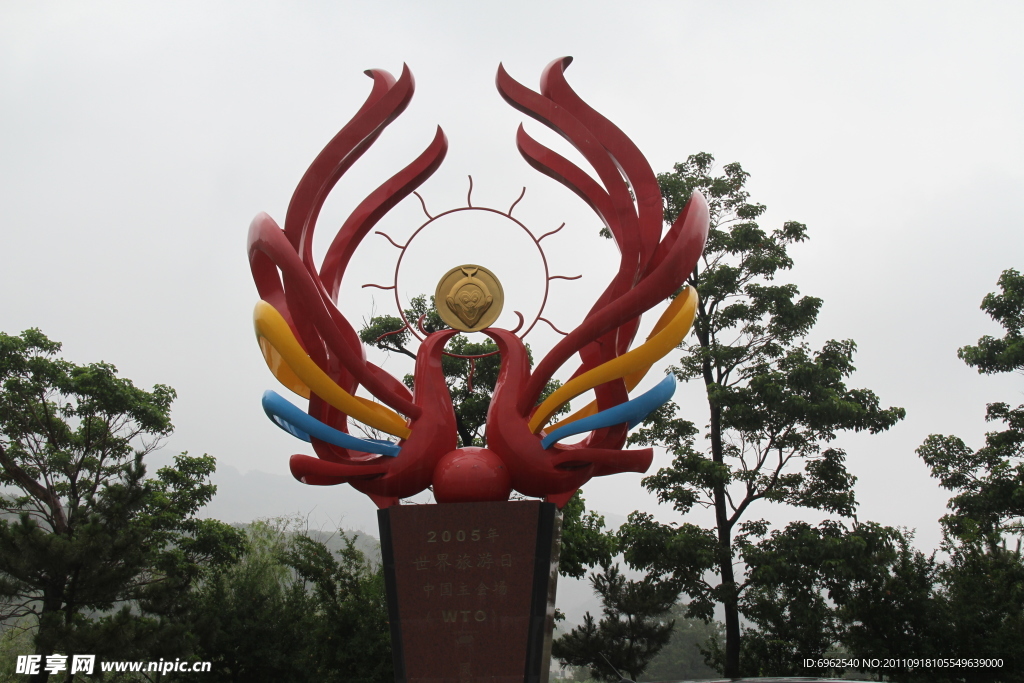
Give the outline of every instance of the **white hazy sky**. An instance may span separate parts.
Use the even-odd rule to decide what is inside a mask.
[[[5,2],[0,5],[0,325],[8,333],[39,326],[77,362],[107,359],[138,384],[168,383],[177,389],[176,432],[164,452],[212,453],[225,468],[281,474],[301,445],[267,422],[258,404],[262,390],[275,386],[252,338],[251,311],[257,297],[245,257],[246,227],[259,210],[282,221],[289,196],[307,165],[360,105],[371,84],[361,72],[374,66],[397,74],[407,62],[418,81],[412,105],[338,185],[320,221],[321,250],[355,203],[423,149],[440,124],[450,139],[448,159],[420,191],[433,211],[464,205],[468,173],[475,177],[474,203],[504,209],[527,187],[516,213],[539,235],[566,221],[563,233],[546,241],[555,274],[585,275],[580,281],[554,283],[549,317],[564,329],[573,326],[608,279],[615,247],[596,236],[598,223],[575,196],[529,168],[514,150],[514,130],[524,117],[501,101],[492,83],[499,61],[519,80],[534,88],[543,65],[562,54],[576,57],[567,77],[580,95],[630,135],[659,172],[699,150],[745,166],[753,199],[768,205],[765,228],[793,219],[808,224],[810,241],[792,250],[797,266],[785,278],[826,302],[810,343],[852,337],[859,345],[854,385],[874,389],[885,404],[905,406],[909,418],[885,435],[841,437],[859,484],[860,518],[917,528],[920,547],[935,548],[946,498],[913,451],[930,432],[955,433],[977,446],[983,437],[986,401],[1021,402],[1020,377],[980,377],[956,358],[956,348],[999,330],[977,307],[1004,268],[1024,268],[1024,136],[1024,5],[1014,2],[591,2],[562,3],[398,2]],[[537,262],[513,230],[444,225],[410,252],[404,297],[430,287],[453,263],[437,259],[443,239],[460,240],[528,302],[536,295]],[[341,307],[354,321],[394,304],[359,284],[389,281],[397,252],[371,235],[346,279]],[[623,475],[587,485],[590,506],[623,515],[638,507],[672,520],[639,485],[639,475]],[[307,501],[325,511],[372,504],[347,487],[310,490]],[[423,220],[414,198],[396,209],[380,226],[399,239]],[[687,387],[680,403],[695,423],[707,420],[698,387]],[[801,514],[762,507],[761,514],[781,523]],[[397,374],[407,370],[398,359],[381,359]],[[542,349],[554,338],[540,333],[530,342]]]

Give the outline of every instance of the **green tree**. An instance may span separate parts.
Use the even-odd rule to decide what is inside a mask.
[[[1020,636],[1024,631],[1024,560],[1021,553],[1021,539],[1024,534],[1024,404],[1015,408],[1001,402],[987,405],[986,420],[1002,424],[1003,429],[987,433],[983,447],[973,450],[956,436],[930,435],[917,451],[942,486],[953,493],[948,503],[949,513],[943,517],[944,547],[950,558],[940,573],[950,619],[950,631],[942,644],[946,651],[976,657],[1004,657],[1016,661],[1018,667],[1024,666],[1024,645]],[[983,374],[1024,371],[1024,276],[1010,268],[997,279],[1001,291],[985,296],[981,308],[1005,329],[1003,338],[982,337],[976,345],[960,348],[959,357]],[[983,675],[975,673],[968,680],[985,680]],[[1013,680],[1024,680],[1024,673],[1017,671]]]
[[[564,665],[587,666],[595,678],[602,681],[619,681],[622,674],[636,680],[671,637],[673,622],[664,618],[673,606],[678,591],[671,584],[648,578],[638,581],[627,580],[617,565],[603,564],[601,572],[592,574],[590,580],[602,603],[602,617],[598,623],[588,611],[582,624],[555,640],[552,645],[552,655],[560,660]]]
[[[613,669],[638,675],[668,640],[673,624],[667,617],[679,590],[668,583],[649,580],[633,581],[625,578],[613,560],[620,552],[616,534],[606,529],[604,517],[592,511],[587,512],[582,494],[578,490],[562,510],[562,538],[558,571],[564,576],[582,578],[588,569],[599,565],[603,570],[591,574],[589,579],[603,606],[603,618],[598,622],[587,612],[582,625],[561,636],[553,642],[552,653],[565,666],[587,667],[595,677],[614,676]],[[562,614],[556,611],[556,619],[561,620]]]
[[[393,679],[389,629],[382,574],[368,563],[352,537],[342,535],[337,553],[308,533],[293,531],[288,520],[257,521],[246,528],[247,546],[241,561],[210,576],[196,593],[188,619],[198,659],[211,662],[216,680],[277,683],[333,682],[386,683]]]
[[[343,536],[340,550],[332,552],[326,544],[304,535],[299,535],[285,558],[305,586],[307,598],[307,611],[312,621],[305,631],[307,642],[304,648],[306,668],[313,673],[312,679],[326,683],[390,683],[394,678],[386,597],[382,567],[368,562],[362,552],[355,547],[355,537]]]
[[[1021,332],[1024,327],[1024,277],[1012,267],[1001,274],[997,282],[1002,292],[986,294],[980,307],[1006,330],[1004,336],[998,339],[987,335],[979,339],[976,346],[966,346],[958,350],[958,356],[970,366],[978,368],[979,373],[987,374],[1020,371],[1024,368],[1024,337]]]
[[[34,647],[31,627],[25,628],[17,624],[5,624],[0,640],[0,683],[21,683],[25,680],[23,675],[16,672],[17,657],[32,651]]]
[[[950,513],[943,518],[943,524],[953,540],[964,543],[986,545],[993,551],[1010,537],[1016,537],[1018,553],[1024,529],[1024,405],[1012,409],[1007,403],[999,402],[987,405],[986,421],[1004,424],[1005,429],[987,433],[983,448],[972,450],[957,436],[930,435],[917,451],[943,487],[955,493],[949,502]],[[1014,269],[1003,271],[998,281],[1001,292],[988,294],[980,307],[1007,330],[1003,338],[982,337],[976,346],[965,346],[958,351],[959,357],[983,374],[1024,371],[1024,277]]]
[[[245,528],[246,545],[239,562],[212,572],[195,592],[186,618],[190,632],[195,640],[195,655],[199,660],[212,662],[211,672],[219,681],[299,681],[303,675],[297,655],[304,643],[305,597],[302,587],[294,582],[292,573],[283,560],[289,541],[281,524],[258,520]]]
[[[667,615],[674,623],[670,640],[651,661],[639,681],[695,680],[715,678],[718,671],[706,663],[704,653],[708,651],[710,643],[721,641],[724,635],[724,628],[721,622],[713,621],[706,623],[701,619],[686,618],[686,605],[677,602]]]
[[[908,651],[922,658],[953,657],[1004,658],[1005,669],[890,669],[886,675],[899,682],[1008,681],[1021,680],[1020,662],[1024,660],[1020,634],[1024,632],[1024,567],[1018,547],[1006,547],[1016,537],[1019,544],[1022,494],[1020,410],[996,403],[989,406],[989,420],[1005,420],[1006,429],[987,434],[985,446],[975,452],[957,437],[931,435],[917,451],[943,486],[952,492],[948,514],[942,518],[944,562],[913,549],[909,533],[865,523],[850,529],[831,521],[817,528],[795,524],[757,544],[753,552],[744,552],[752,587],[746,592],[744,613],[768,634],[786,634],[786,626],[765,622],[764,616],[775,622],[804,597],[827,595],[835,610],[821,610],[836,639],[851,656],[902,657]],[[1000,277],[1001,293],[988,295],[981,306],[1007,329],[1003,340],[984,336],[976,346],[961,348],[960,357],[984,373],[1019,370],[1024,360],[1014,349],[1020,337],[1024,280],[1012,269]],[[748,645],[773,645],[757,635],[745,639],[741,657],[752,653]],[[791,634],[775,643],[774,656],[800,639]],[[794,673],[776,665],[772,673]],[[752,600],[758,603],[755,611],[748,608]]]
[[[802,660],[838,657],[902,657],[899,652],[914,652],[919,657],[939,656],[932,647],[937,629],[942,627],[944,611],[937,593],[937,563],[912,547],[912,536],[898,529],[867,523],[848,524],[827,519],[816,526],[801,522],[791,523],[742,549],[742,559],[747,568],[747,585],[740,606],[751,627],[744,628],[741,651],[741,668],[752,675],[801,676],[812,674],[839,678],[844,672],[841,668],[805,668]],[[714,655],[720,659],[723,653],[715,647]]]
[[[593,511],[588,512],[581,491],[577,491],[562,509],[562,536],[559,557],[559,573],[564,576],[580,579],[586,574],[587,568],[592,568],[598,565],[609,565],[618,551],[614,534],[606,529],[604,517]]]
[[[147,479],[143,460],[172,429],[169,414],[175,391],[161,384],[146,392],[116,374],[116,368],[103,362],[79,366],[57,357],[61,345],[30,329],[17,337],[0,333],[0,482],[5,488],[0,507],[8,515],[0,521],[0,587],[4,621],[32,624],[37,655],[86,653],[119,658],[187,655],[187,637],[173,616],[182,608],[181,598],[209,565],[231,561],[242,545],[238,532],[218,522],[196,519],[195,514],[216,492],[209,479],[215,468],[213,457],[176,456],[174,466],[160,469],[155,479]],[[45,682],[49,674],[42,669],[30,679]]]
[[[798,523],[773,532],[769,538],[753,544],[747,537],[740,553],[747,570],[747,586],[740,599],[740,610],[751,625],[743,629],[740,657],[742,670],[748,675],[809,675],[798,660],[802,657],[820,658],[839,638],[838,621],[827,599],[827,576],[822,572],[823,564],[846,560],[824,541],[836,539],[839,525],[827,524],[817,529],[805,523]],[[720,667],[725,654],[715,647],[715,658]],[[820,676],[831,672],[815,671]]]
[[[644,480],[645,486],[683,515],[699,504],[714,510],[715,524],[711,530],[691,524],[659,524],[648,514],[634,513],[620,532],[629,564],[675,581],[689,597],[688,616],[710,620],[717,602],[724,609],[726,638],[723,665],[725,676],[740,676],[740,599],[746,583],[736,569],[739,550],[754,536],[763,532],[764,521],[746,519],[753,504],[762,499],[849,516],[855,511],[854,477],[847,472],[843,450],[826,446],[842,430],[881,432],[905,416],[902,408],[882,408],[873,391],[847,388],[846,381],[853,371],[854,341],[827,341],[819,351],[813,351],[802,341],[815,323],[822,301],[801,295],[794,284],[775,284],[775,277],[793,264],[787,248],[806,239],[806,226],[792,221],[769,233],[756,223],[766,207],[750,202],[745,185],[749,176],[737,162],[725,166],[722,175],[713,176],[713,156],[699,153],[658,178],[666,204],[665,218],[674,219],[694,189],[701,189],[709,203],[711,226],[703,257],[687,281],[701,296],[692,336],[681,345],[683,355],[674,371],[679,379],[703,381],[708,404],[707,451],[695,445],[696,428],[670,405],[652,415],[630,442],[664,447],[674,456],[673,465]],[[707,571],[718,575],[717,583],[707,580]]]

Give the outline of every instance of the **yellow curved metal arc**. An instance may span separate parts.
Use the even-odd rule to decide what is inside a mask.
[[[673,300],[662,314],[645,341],[649,341],[657,334],[663,330],[685,304],[690,287]],[[585,406],[564,419],[549,426],[547,430],[550,434],[553,430],[594,414],[598,412],[597,401],[592,401]],[[632,392],[653,366],[651,363],[623,377],[627,392]]]
[[[597,400],[595,400],[558,422],[550,425],[545,429],[549,433],[553,430],[594,414],[598,412]],[[652,366],[648,365],[640,370],[623,377],[627,392],[631,392],[640,382]]]
[[[655,362],[666,355],[681,342],[689,330],[695,317],[698,299],[696,292],[692,287],[688,287],[670,305],[658,323],[662,329],[654,331],[644,344],[624,354],[580,375],[561,386],[540,404],[530,421],[529,427],[533,433],[538,433],[550,417],[563,405],[582,393],[607,382],[628,376],[631,382],[636,374],[634,387]],[[575,416],[558,424],[563,424],[578,418]]]
[[[257,303],[254,312],[254,324],[257,337],[271,370],[284,385],[293,391],[308,398],[310,391],[314,392],[334,407],[357,420],[374,428],[401,438],[407,438],[412,434],[403,417],[384,406],[364,398],[351,395],[338,385],[311,360],[297,340],[283,317],[272,305],[262,300]],[[307,394],[300,393],[303,388]]]
[[[281,384],[294,393],[306,399],[310,398],[310,389],[295,373],[269,341],[264,337],[258,336],[259,345],[268,367]]]

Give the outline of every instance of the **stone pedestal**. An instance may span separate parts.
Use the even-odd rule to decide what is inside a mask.
[[[547,683],[549,669],[561,517],[554,504],[537,501],[499,502],[396,506],[378,511],[394,658],[396,683]]]

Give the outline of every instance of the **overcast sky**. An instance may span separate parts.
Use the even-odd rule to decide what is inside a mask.
[[[563,54],[575,57],[567,78],[581,96],[631,136],[658,172],[700,150],[749,170],[752,199],[767,205],[766,228],[794,219],[808,224],[810,241],[792,250],[797,265],[785,278],[826,303],[809,343],[852,337],[859,347],[852,385],[874,389],[884,404],[904,406],[909,417],[885,435],[841,437],[859,484],[860,518],[916,528],[921,548],[935,548],[946,498],[913,451],[929,433],[956,433],[976,447],[983,440],[986,401],[1022,402],[1020,377],[981,377],[957,360],[956,348],[999,330],[977,307],[1004,268],[1024,268],[1024,40],[1024,6],[1015,2],[720,2],[550,3],[7,2],[0,3],[0,325],[8,334],[39,326],[77,363],[106,359],[141,386],[162,382],[176,387],[175,433],[163,452],[213,453],[224,467],[286,475],[289,454],[310,451],[268,423],[259,406],[260,393],[275,386],[254,341],[250,316],[257,296],[244,254],[248,223],[261,210],[282,222],[290,194],[310,161],[361,104],[369,90],[366,68],[413,69],[418,89],[411,105],[337,186],[319,222],[319,254],[354,205],[426,146],[440,124],[450,139],[449,157],[420,191],[432,212],[465,205],[468,173],[475,179],[474,204],[504,209],[527,187],[515,214],[538,235],[566,222],[565,231],[545,241],[554,274],[584,275],[579,281],[555,281],[548,316],[564,330],[575,325],[615,268],[614,246],[597,236],[598,221],[574,195],[529,168],[514,149],[514,131],[523,116],[501,101],[492,84],[500,61],[516,79],[534,88],[544,65]],[[521,230],[485,222],[444,226],[418,237],[400,284],[403,298],[430,289],[450,266],[443,245],[461,243],[528,305],[537,299],[538,260]],[[391,282],[397,251],[371,235],[347,275],[340,307],[351,320],[394,309],[394,302],[361,284]],[[639,474],[596,480],[584,489],[592,507],[623,515],[638,507],[672,520],[639,486]],[[413,198],[383,220],[380,228],[401,241],[425,219]],[[309,505],[374,508],[349,487],[310,490]],[[707,421],[700,387],[687,387],[679,403],[698,426]],[[756,514],[778,521],[821,515],[764,509]],[[408,370],[399,359],[377,359],[398,375]],[[530,342],[541,350],[555,338],[540,331]],[[566,147],[530,121],[530,132]]]

